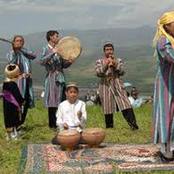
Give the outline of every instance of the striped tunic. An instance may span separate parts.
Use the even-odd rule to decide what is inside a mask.
[[[27,98],[28,103],[29,101],[29,108],[33,108],[34,106],[34,94],[32,84],[32,79],[31,75],[32,69],[31,64],[31,60],[34,60],[36,58],[36,54],[29,50],[24,48],[22,48],[19,52],[15,53],[12,50],[8,55],[7,53],[7,58],[9,63],[14,63],[18,65],[20,70],[20,76],[17,81],[16,84],[17,82],[20,91],[23,98],[26,99],[26,96]],[[28,84],[29,86],[29,96],[27,96],[26,95],[27,91],[26,90]],[[28,79],[28,83],[27,85],[27,81]]]
[[[103,58],[96,61],[95,66],[96,75],[101,78],[99,85],[99,93],[103,109],[104,109],[104,114],[111,114],[119,109],[119,111],[131,108],[131,106],[127,96],[127,93],[125,89],[124,84],[120,77],[120,76],[124,75],[124,65],[121,59],[119,57],[118,60],[118,64],[117,66],[109,67],[106,69],[104,69],[104,65],[107,58]]]
[[[47,47],[43,47],[42,57],[41,58],[40,63],[43,67],[44,65],[46,70],[47,71],[45,79],[45,89],[44,102],[44,106],[47,107],[55,107],[57,108],[60,103],[61,101],[62,103],[63,94],[63,90],[65,87],[65,77],[63,72],[63,68],[66,68],[70,66],[72,64],[66,61],[65,61],[60,57],[57,54],[53,53],[53,48],[49,45],[45,46]]]
[[[163,37],[160,37],[157,43],[157,56],[158,68],[155,85],[154,92],[154,104],[152,128],[152,139],[153,143],[166,143],[174,140],[174,118],[173,120],[174,112],[174,50],[171,46],[171,44],[167,38]]]

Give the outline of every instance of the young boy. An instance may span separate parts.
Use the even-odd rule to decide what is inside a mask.
[[[19,138],[18,130],[20,126],[21,114],[22,103],[24,103],[24,99],[23,99],[18,87],[15,81],[19,78],[19,67],[15,64],[8,64],[5,69],[5,73],[7,76],[3,83],[3,89],[1,94],[0,92],[0,97],[3,97],[3,110],[5,127],[7,132],[7,136],[6,139],[9,140],[15,140]]]
[[[72,82],[68,82],[66,86],[66,91],[65,91],[67,99],[59,104],[58,110],[56,114],[57,121],[56,122],[57,126],[59,127],[60,131],[70,129],[74,129],[81,133],[84,130],[85,126],[85,122],[87,118],[86,110],[86,106],[84,102],[78,99],[78,96],[79,92],[77,83]],[[55,144],[59,144],[56,137],[55,136],[52,140],[52,143]],[[82,142],[82,140],[79,141]]]
[[[60,104],[58,108],[57,115],[56,113],[57,120],[56,122],[59,127],[60,131],[66,129],[75,129],[80,132],[82,132],[84,128],[86,119],[87,119],[86,108],[85,104],[83,101],[76,99],[78,98],[78,94],[79,92],[77,83],[71,82],[69,82],[66,87],[66,91],[65,91],[67,99],[61,103]]]

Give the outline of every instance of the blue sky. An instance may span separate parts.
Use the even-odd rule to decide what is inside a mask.
[[[140,26],[147,25],[154,27],[156,27],[156,23],[158,18],[165,12],[170,10],[174,10],[174,0],[0,0],[0,37],[12,37],[17,34],[25,34],[49,30],[54,29],[58,30],[61,29],[77,29],[81,30],[88,29],[116,28],[120,28],[124,27],[133,28]]]

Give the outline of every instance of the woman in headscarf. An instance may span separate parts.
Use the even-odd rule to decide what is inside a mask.
[[[157,31],[155,36],[153,42],[156,47],[157,60],[158,64],[158,68],[155,85],[154,96],[154,103],[153,122],[152,137],[153,143],[161,143],[160,157],[164,162],[174,160],[174,157],[171,148],[171,144],[174,140],[174,118],[173,120],[174,114],[174,11],[164,13],[162,17],[158,21]]]

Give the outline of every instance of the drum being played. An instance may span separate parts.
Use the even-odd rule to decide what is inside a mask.
[[[78,131],[74,130],[67,129],[69,130],[63,130],[58,133],[57,138],[58,142],[60,143],[61,147],[66,149],[68,151],[72,151],[77,144],[79,143],[80,137],[80,133]]]
[[[63,59],[68,61],[69,59],[73,59],[73,61],[79,57],[82,51],[82,47],[81,44],[77,38],[69,36],[65,36],[67,37],[64,37],[60,40],[56,46],[57,47],[59,48],[59,53],[60,55]]]
[[[86,143],[90,146],[88,147],[97,147],[99,146],[102,141],[103,143],[103,141],[105,137],[105,130],[101,128],[88,128],[90,129],[85,129],[83,133],[82,134],[82,138],[85,142]]]

